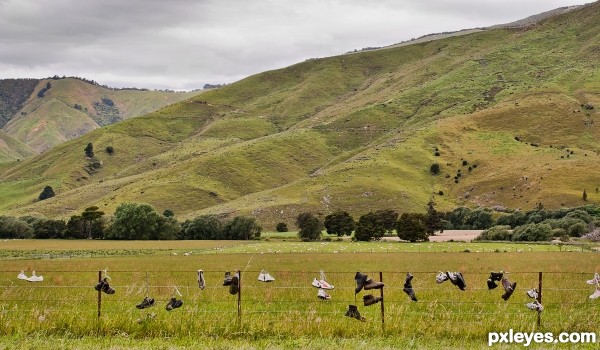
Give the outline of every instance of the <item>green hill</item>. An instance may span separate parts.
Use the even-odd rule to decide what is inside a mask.
[[[38,153],[45,151],[58,144],[75,138],[100,127],[152,112],[166,105],[177,102],[198,94],[198,92],[181,93],[132,89],[111,89],[74,78],[58,78],[38,80],[30,79],[12,79],[0,80],[0,91],[3,95],[0,110],[5,112],[0,117],[2,129],[8,134],[35,149]]]
[[[597,108],[600,104],[600,71],[596,65],[600,57],[600,3],[594,3],[524,28],[494,29],[417,44],[311,60],[282,69],[265,72],[146,115],[101,128],[6,169],[0,177],[1,212],[67,217],[95,204],[110,214],[123,201],[151,203],[157,210],[171,209],[182,219],[210,212],[225,216],[247,214],[256,215],[267,228],[282,220],[291,224],[299,212],[311,210],[323,214],[342,208],[356,215],[383,208],[424,212],[426,203],[433,197],[441,210],[459,205],[520,208],[533,208],[539,201],[549,208],[583,205],[582,192],[587,190],[589,202],[599,202],[600,134]],[[100,169],[91,169],[82,149],[93,142]],[[53,187],[58,196],[41,202],[35,200],[45,184]],[[429,169],[434,162],[440,164],[440,174],[432,175]],[[110,155],[103,150],[110,145],[115,151]]]

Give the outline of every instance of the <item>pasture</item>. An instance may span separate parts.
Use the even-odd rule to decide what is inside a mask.
[[[588,298],[595,288],[585,283],[600,269],[600,254],[578,247],[559,247],[552,245],[535,245],[492,243],[423,243],[417,244],[390,242],[353,243],[347,242],[237,242],[215,241],[118,242],[102,241],[3,241],[0,279],[0,332],[4,346],[38,348],[42,345],[81,348],[109,347],[118,348],[197,348],[201,346],[229,348],[334,346],[338,348],[451,347],[485,348],[489,331],[517,331],[571,332],[596,331],[600,313],[600,302]],[[383,276],[384,310],[383,324],[381,304],[364,307],[362,297],[369,293],[379,297],[379,290],[355,292],[354,275],[359,270],[375,280]],[[486,284],[490,271],[507,271],[509,280],[517,283],[516,291],[507,302],[502,299],[502,286],[489,291]],[[524,306],[531,301],[524,292],[538,286],[539,272],[543,272],[543,306],[541,324],[537,327],[538,313]],[[449,282],[438,284],[435,280],[438,271],[461,271],[467,283],[467,291],[461,291]],[[241,271],[240,309],[237,295],[231,295],[223,283],[224,271]],[[311,286],[312,279],[320,277],[321,270],[335,289],[328,291],[333,299],[324,301],[317,298],[318,289]],[[105,269],[116,294],[102,294],[99,318],[97,283],[99,271]],[[418,301],[413,303],[402,290],[405,277],[409,270],[414,276],[413,285]],[[45,278],[42,283],[16,279],[22,269],[28,277],[34,271]],[[365,322],[344,316],[350,304],[356,305]],[[183,300],[183,307],[168,311],[164,308],[172,297]],[[257,280],[260,270],[267,270],[276,280],[268,284]],[[155,306],[142,310],[135,308],[147,296],[155,298]],[[203,269],[207,288],[199,289],[196,272]]]

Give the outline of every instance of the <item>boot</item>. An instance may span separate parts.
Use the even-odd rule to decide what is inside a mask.
[[[508,300],[513,293],[515,289],[517,284],[516,282],[510,283],[506,277],[502,278],[502,283],[505,290],[505,292],[502,296],[502,300],[503,298],[506,302]]]
[[[203,270],[197,270],[197,274],[198,278],[197,277],[198,284],[200,289],[203,290],[205,289],[205,281],[204,277]]]
[[[155,303],[154,299],[152,298],[145,297],[143,301],[140,304],[136,305],[136,308],[140,309],[144,309],[153,306]]]
[[[96,290],[98,291],[102,291],[107,294],[113,294],[116,292],[115,291],[111,286],[110,288],[109,283],[106,277],[100,281],[95,287]]]
[[[466,283],[462,275],[462,273],[458,272],[446,272],[447,275],[452,284],[456,286],[461,290],[464,291],[466,288]]]
[[[487,285],[489,290],[497,288],[498,286],[491,278],[487,280]]]
[[[383,298],[381,297],[376,297],[371,294],[369,294],[364,296],[363,297],[363,301],[365,306],[369,306],[377,303],[383,300]]]
[[[411,299],[413,301],[417,301],[417,299],[413,289],[412,288],[412,283],[411,283],[414,276],[412,274],[408,273],[407,274],[403,290]]]
[[[239,291],[239,271],[231,278],[230,291],[229,289],[230,294],[234,295],[238,293]]]
[[[365,322],[366,320],[366,318],[362,317],[359,312],[356,305],[349,305],[348,309],[345,315],[346,316],[358,319],[359,320]]]
[[[356,286],[355,290],[355,294],[359,293],[363,288],[367,281],[368,277],[366,274],[363,274],[359,272],[357,272],[355,276]]]
[[[372,279],[368,279],[370,280],[367,280],[365,286],[364,284],[364,289],[367,290],[377,289],[381,289],[384,287],[384,283],[382,282],[378,282],[372,280]]]

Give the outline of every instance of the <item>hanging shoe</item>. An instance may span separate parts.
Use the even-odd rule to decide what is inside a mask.
[[[155,302],[153,298],[151,298],[145,297],[141,303],[135,306],[139,309],[144,309],[149,307],[154,306]]]
[[[30,282],[39,282],[43,281],[43,276],[37,276],[35,272],[36,271],[32,271],[32,276],[27,278],[26,280]]]
[[[600,275],[599,273],[595,273],[593,279],[587,281],[587,283],[591,285],[600,284]]]
[[[108,281],[106,277],[105,277],[94,287],[97,291],[101,291],[107,294],[114,294],[115,292],[115,290],[111,287],[110,286]]]
[[[502,283],[504,290],[505,288],[505,292],[502,296],[502,300],[503,298],[506,302],[508,300],[513,293],[516,288],[517,283],[516,282],[510,283],[506,277],[503,277],[502,279]]]
[[[536,300],[534,301],[526,304],[526,306],[531,310],[532,310],[540,312],[544,309],[541,303],[540,303]]]
[[[324,289],[319,289],[317,297],[322,300],[330,300],[331,298],[331,296],[330,295],[326,293]]]
[[[538,290],[535,288],[526,292],[529,297],[537,300],[539,295]]]
[[[374,280],[370,279],[368,281],[367,279],[365,286],[364,284],[364,289],[367,290],[377,289],[381,289],[384,287],[384,283],[382,282],[372,281]]]
[[[345,315],[346,316],[354,318],[364,322],[366,321],[366,318],[361,316],[357,308],[357,306],[353,305],[349,305],[348,309]]]
[[[23,280],[28,280],[28,277],[25,275],[23,270],[20,270],[22,271],[18,274],[17,278]]]
[[[498,286],[490,277],[487,281],[487,285],[489,290],[497,288]]]
[[[223,281],[223,286],[230,286],[232,284],[232,280],[231,273],[229,272],[225,272],[224,283]]]
[[[173,309],[181,307],[183,305],[183,301],[179,300],[178,300],[174,297],[173,296],[166,306],[166,310],[169,311],[173,310]]]
[[[235,272],[237,273],[232,277],[230,287],[230,291],[229,289],[230,294],[234,295],[238,294],[239,290],[239,281],[240,275],[239,277],[239,272]]]
[[[591,295],[588,297],[591,299],[596,299],[600,297],[600,288],[597,288],[595,292]]]
[[[329,283],[324,280],[319,280],[318,282],[320,286],[320,288],[328,290],[330,290],[334,289],[334,286],[329,284]]]
[[[466,287],[466,283],[462,275],[462,273],[458,272],[446,272],[446,274],[451,283],[459,288],[460,290],[465,291]]]
[[[416,296],[412,287],[412,280],[414,276],[409,272],[406,277],[403,290],[411,299],[413,301],[417,301],[417,300]]]
[[[312,284],[312,286],[317,288],[321,288],[321,285],[319,281],[315,278],[314,278],[311,284]]]
[[[369,294],[364,296],[363,297],[363,301],[365,306],[369,306],[377,303],[383,300],[383,298],[381,297],[376,297],[371,294]]]
[[[264,270],[262,270],[259,274],[258,279],[259,281],[266,282],[271,282],[275,280],[269,273]]]
[[[197,278],[198,284],[200,289],[203,290],[205,289],[205,281],[204,277],[203,270],[197,270]]]
[[[359,272],[357,272],[355,276],[356,285],[357,285],[355,289],[355,294],[359,293],[362,290],[366,283],[368,278],[368,276]]]
[[[447,280],[449,279],[447,273],[443,272],[439,272],[439,273],[436,277],[436,282],[438,283],[442,283]]]
[[[503,276],[503,271],[499,271],[501,272],[491,272],[490,277],[491,280],[494,281],[501,281],[501,280]]]

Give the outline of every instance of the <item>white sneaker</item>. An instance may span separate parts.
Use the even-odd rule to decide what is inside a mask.
[[[437,283],[441,283],[449,279],[448,275],[444,272],[440,272],[436,277],[436,281]]]
[[[270,282],[275,280],[269,273],[264,270],[263,270],[259,273],[258,280],[261,281],[266,282]]]
[[[22,271],[18,274],[17,278],[23,280],[28,280],[28,278],[24,273],[24,271]]]
[[[599,284],[600,282],[600,275],[599,273],[595,273],[594,278],[586,282],[591,285]]]
[[[330,290],[334,289],[334,286],[329,284],[329,283],[324,280],[320,280],[319,282],[320,284],[320,288],[328,290]]]
[[[39,282],[43,281],[43,276],[36,276],[36,275],[35,271],[32,271],[32,276],[28,278],[27,277],[27,281],[34,282]]]
[[[197,270],[198,280],[199,288],[202,290],[206,289],[205,288],[205,281],[203,273],[203,270]]]
[[[539,312],[543,311],[544,308],[543,307],[536,299],[534,302],[527,303],[526,306],[531,310],[537,311]]]
[[[534,289],[527,291],[527,295],[531,298],[534,299],[538,299],[539,294],[537,290],[537,289],[534,288]]]
[[[319,299],[326,300],[330,300],[331,298],[331,296],[330,295],[326,293],[324,289],[320,288],[317,295]]]
[[[596,299],[600,297],[600,289],[596,289],[596,290],[593,294],[588,297],[591,299]]]
[[[312,282],[312,286],[317,288],[321,288],[321,284],[315,277],[314,280]]]

